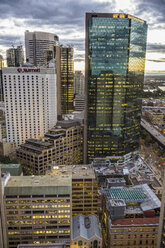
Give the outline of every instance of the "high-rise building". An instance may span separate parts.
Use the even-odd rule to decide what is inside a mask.
[[[74,94],[74,67],[73,54],[74,50],[72,46],[61,46],[61,113],[63,114],[67,114],[71,112],[73,112],[74,108],[73,106]]]
[[[54,161],[55,165],[74,164],[78,164],[82,163],[83,157],[83,128],[78,121],[74,121],[69,120],[67,121],[59,121],[55,127],[49,129],[48,134],[47,132],[42,140],[38,140],[34,139],[26,140],[26,143],[21,145],[19,149],[16,152],[18,161],[23,165],[23,168],[26,175],[44,175],[49,168],[51,163]]]
[[[86,104],[85,118],[84,139],[84,163],[94,158],[101,157],[120,158],[124,155],[135,151],[139,145],[139,138],[141,107],[141,100],[144,77],[145,57],[146,47],[147,25],[145,21],[133,16],[125,14],[86,13],[86,76],[85,88]]]
[[[3,91],[3,83],[2,74],[2,70],[4,66],[4,62],[3,57],[4,56],[0,55],[0,101],[3,101],[4,100]]]
[[[85,79],[84,74],[80,71],[75,71],[74,78],[74,92],[75,94],[84,96],[85,84]]]
[[[14,48],[14,47],[7,50],[6,52],[7,62],[7,66],[10,67],[18,67],[23,65],[24,61],[24,55],[23,46],[21,45],[19,46],[16,47],[18,48]]]
[[[41,32],[29,32],[28,29],[25,33],[25,43],[26,57],[26,61],[37,66],[43,65],[48,62],[49,62],[49,60],[55,57],[54,54],[54,45],[55,47],[58,43],[59,38],[58,37],[57,35],[51,33]]]
[[[56,123],[57,119],[57,107],[56,76],[54,68],[45,68],[22,67],[18,68],[3,68],[3,78],[4,92],[6,112],[6,119],[7,141],[10,142],[14,142],[18,145],[24,143],[26,139],[43,137],[50,127],[51,127]]]
[[[72,213],[71,199],[72,187],[71,178],[68,176],[51,176],[47,175],[45,176],[14,176],[9,178],[4,187],[4,212],[7,236],[7,248],[17,248],[17,244],[31,244],[60,243],[70,243],[71,239]]]
[[[10,67],[15,67],[15,48],[11,48],[6,51],[7,66]]]
[[[23,47],[21,44],[19,47],[18,45],[16,49],[15,50],[15,66],[18,67],[23,65],[24,63],[24,54]]]

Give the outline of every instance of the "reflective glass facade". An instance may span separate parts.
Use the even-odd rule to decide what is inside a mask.
[[[73,51],[73,47],[67,47],[61,46],[61,113],[63,114],[67,114],[71,112],[73,112],[74,108],[73,106],[74,92],[74,70]]]
[[[146,48],[147,26],[146,22],[142,20],[129,15],[121,14],[107,14],[87,13],[86,18],[86,89],[87,99],[85,127],[85,157],[89,160],[96,157],[104,157],[109,156],[118,157],[134,151],[138,148],[139,142],[139,134],[141,110],[141,100],[144,77],[145,57]]]

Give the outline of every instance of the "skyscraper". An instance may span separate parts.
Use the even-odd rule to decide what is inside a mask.
[[[7,61],[7,66],[10,67],[15,67],[22,66],[24,62],[24,53],[22,45],[18,46],[16,47],[18,48],[14,48],[14,47],[9,49],[6,51]]]
[[[99,157],[121,158],[126,154],[133,152],[138,148],[139,142],[140,117],[141,113],[141,100],[144,77],[145,57],[146,47],[147,25],[145,21],[130,15],[123,14],[86,13],[86,76],[86,95],[86,105],[84,137],[84,162]]]
[[[25,40],[26,58],[27,62],[28,62],[37,66],[45,64],[48,59],[50,58],[54,58],[54,47],[58,42],[59,39],[57,35],[51,33],[41,32],[29,32],[28,29],[25,33]]]
[[[3,101],[4,100],[3,89],[3,85],[2,74],[2,70],[4,66],[4,62],[3,57],[4,56],[0,55],[0,101]]]
[[[16,68],[3,68],[3,75],[4,97],[6,112],[6,118],[7,140],[9,142],[14,142],[18,145],[24,143],[26,139],[31,138],[37,138],[42,137],[48,130],[51,127],[56,123],[57,119],[57,104],[56,79],[55,68],[44,68],[22,67]]]
[[[74,67],[73,54],[74,50],[72,46],[61,46],[61,113],[63,114],[67,114],[71,112],[73,112],[74,108],[73,106],[74,92]]]

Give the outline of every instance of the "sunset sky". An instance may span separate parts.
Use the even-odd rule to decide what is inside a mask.
[[[146,62],[146,72],[165,72],[165,20],[164,16],[165,10],[165,0],[88,0],[0,0],[0,8],[1,12],[0,19],[0,52],[5,58],[5,50],[13,45],[17,47],[21,42],[24,46],[24,34],[25,30],[34,31],[42,31],[55,33],[59,36],[61,44],[72,44],[75,48],[75,69],[84,69],[85,25],[85,12],[90,12],[127,13],[134,15],[147,21],[148,25],[148,32]]]

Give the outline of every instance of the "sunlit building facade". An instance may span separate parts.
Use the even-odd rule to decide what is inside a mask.
[[[86,18],[86,90],[86,106],[84,140],[84,163],[96,157],[120,157],[136,150],[139,144],[139,136],[141,109],[141,101],[144,75],[147,29],[147,25],[145,21],[130,15],[121,14],[86,13]]]
[[[74,50],[72,46],[61,46],[61,113],[63,114],[67,114],[71,112],[73,112],[74,108],[73,106],[74,94],[74,62],[73,58]]]

